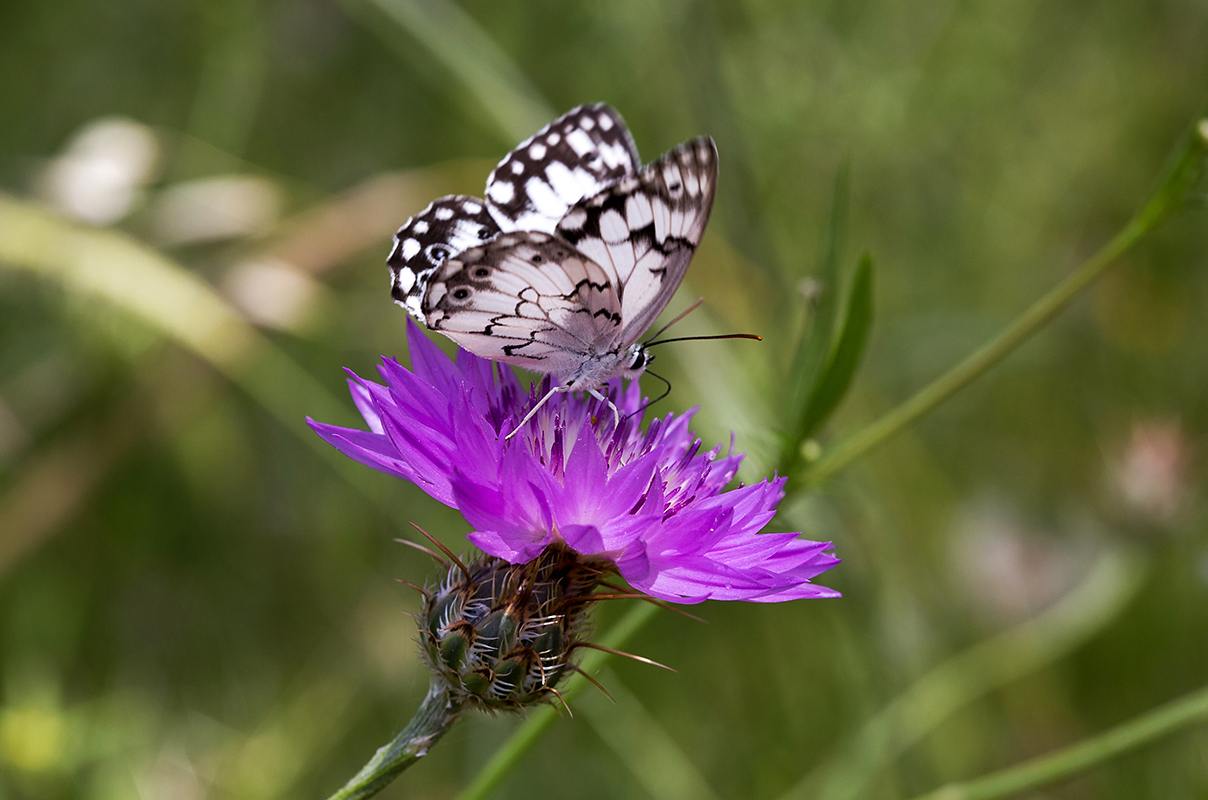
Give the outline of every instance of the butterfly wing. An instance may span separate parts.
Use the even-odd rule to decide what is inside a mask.
[[[419,320],[423,321],[421,306],[422,297],[432,273],[450,256],[495,237],[500,233],[499,227],[480,199],[466,196],[447,196],[437,200],[407,221],[397,232],[387,262],[391,272],[391,286],[393,299]]]
[[[429,328],[441,332],[462,347],[482,357],[513,364],[535,371],[563,376],[574,373],[592,354],[613,349],[622,325],[618,295],[605,270],[556,236],[534,230],[502,234],[487,244],[466,250],[447,260],[432,277],[422,303],[422,315]]]
[[[592,196],[619,179],[635,173],[641,164],[633,139],[619,114],[605,103],[577,107],[555,120],[518,146],[501,161],[488,177],[486,192],[487,205],[502,231],[534,230],[552,233],[565,214],[584,198]]]
[[[465,196],[447,196],[434,202],[399,228],[388,261],[392,276],[392,294],[396,302],[422,321],[422,298],[432,272],[448,257],[493,238],[503,231],[532,230],[552,232],[567,210],[587,196],[594,195],[618,179],[633,174],[641,163],[631,136],[619,114],[605,103],[576,107],[536,133],[506,156],[487,179],[487,202]]]
[[[588,258],[602,267],[617,290],[623,327],[618,340],[622,347],[636,342],[652,324],[673,296],[704,233],[714,198],[717,179],[717,150],[711,137],[701,137],[683,143],[630,178],[624,178],[575,206],[559,223],[555,232]]]

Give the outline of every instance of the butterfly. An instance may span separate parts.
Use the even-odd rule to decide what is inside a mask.
[[[717,150],[711,137],[690,139],[643,168],[631,134],[619,114],[605,103],[574,108],[517,146],[489,173],[484,199],[458,195],[437,199],[398,229],[388,260],[393,299],[414,317],[476,355],[558,377],[561,384],[533,408],[521,427],[555,391],[583,390],[604,401],[599,391],[613,377],[635,379],[653,359],[641,338],[672,299],[703,236],[713,202],[717,179]]]

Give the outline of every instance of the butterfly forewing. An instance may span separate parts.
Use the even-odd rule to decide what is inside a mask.
[[[673,296],[704,233],[715,194],[718,158],[712,138],[702,137],[683,143],[635,175],[621,180],[579,204],[562,218],[555,232],[604,269],[618,290],[623,326],[619,341],[622,347],[634,342],[649,328]]]
[[[615,349],[621,327],[620,303],[614,286],[605,270],[559,238],[536,230],[503,234],[484,246],[472,248],[447,261],[433,276],[423,301],[423,313],[429,327],[444,334],[475,354],[547,373],[566,374],[574,371],[588,354]]]
[[[649,359],[639,339],[671,300],[703,235],[713,201],[717,175],[717,153],[711,138],[689,140],[642,169],[635,145],[620,116],[605,104],[576,107],[509,152],[488,178],[485,201],[457,195],[439,199],[400,228],[389,258],[394,298],[416,317],[476,355],[559,376],[564,386],[596,391],[614,377],[637,377]]]
[[[565,214],[584,198],[594,195],[617,180],[635,173],[641,163],[631,135],[618,113],[604,103],[575,108],[539,131],[508,154],[488,177],[486,193],[487,204],[503,231],[534,230],[552,233]]]
[[[387,261],[391,271],[391,285],[393,299],[420,320],[424,321],[421,308],[423,295],[432,273],[450,256],[494,238],[501,231],[481,199],[465,196],[448,196],[439,199],[407,221],[396,233],[393,247]]]

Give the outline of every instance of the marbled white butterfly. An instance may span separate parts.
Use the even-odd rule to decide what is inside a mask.
[[[399,228],[389,258],[394,299],[420,321],[479,356],[558,376],[563,386],[554,391],[585,390],[600,398],[599,389],[613,377],[637,378],[652,358],[639,339],[671,300],[704,233],[714,197],[718,157],[711,137],[687,141],[643,168],[632,138],[618,112],[603,103],[572,109],[513,149],[488,176],[485,201],[465,196],[446,196],[435,201]]]

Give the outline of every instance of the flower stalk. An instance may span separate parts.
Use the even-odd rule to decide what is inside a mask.
[[[427,754],[429,748],[457,722],[462,712],[462,704],[451,695],[447,686],[442,680],[434,678],[423,703],[406,727],[389,743],[380,748],[366,765],[342,788],[330,796],[329,800],[363,800],[374,796],[403,771]]]
[[[1016,766],[999,771],[965,783],[953,783],[918,797],[914,800],[998,800],[1038,788],[1072,776],[1185,727],[1208,720],[1208,685],[1200,689],[1081,742],[1051,754],[1035,758]]]
[[[1142,555],[1122,549],[1109,550],[1098,557],[1078,586],[1048,609],[1010,629],[983,640],[930,669],[865,722],[832,759],[810,772],[778,800],[858,800],[870,796],[874,783],[894,760],[923,740],[958,711],[992,692],[1054,663],[1116,620],[1143,587],[1149,563]]]

